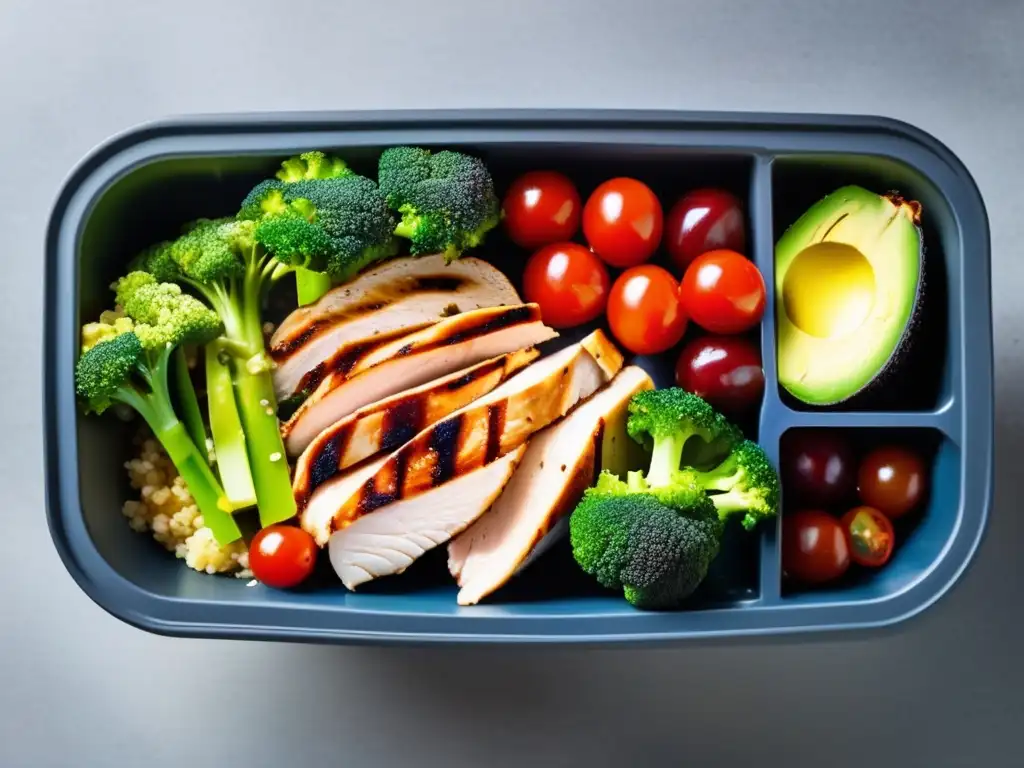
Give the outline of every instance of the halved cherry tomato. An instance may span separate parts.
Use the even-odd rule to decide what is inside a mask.
[[[539,246],[572,239],[578,229],[581,216],[582,205],[580,196],[572,181],[566,175],[553,171],[530,171],[515,180],[506,193],[503,201],[504,225],[509,236],[515,243],[525,248],[535,248]]]
[[[698,256],[687,269],[681,282],[681,295],[685,309],[693,321],[706,330],[722,334],[734,334],[744,332],[759,323],[764,313],[766,298],[766,289],[763,277],[755,265],[739,253],[729,250],[714,250]]]
[[[645,264],[626,269],[614,282],[608,301],[608,318],[610,327],[617,340],[632,352],[643,355],[657,354],[675,346],[683,337],[688,321],[679,298],[677,281],[666,269],[655,265]]]
[[[597,187],[588,199],[583,211],[583,230],[589,246],[608,264],[618,268],[625,268],[643,263],[649,259],[658,247],[663,233],[663,210],[659,199],[647,185],[633,178],[621,177],[608,180]]]
[[[524,273],[524,297],[527,302],[539,304],[544,322],[556,328],[566,328],[592,321],[605,312],[611,281],[605,264],[585,246],[576,243],[562,242],[542,247],[529,258]]]
[[[807,584],[821,584],[838,578],[846,572],[850,564],[849,546],[843,528],[835,518],[823,511],[817,510],[803,510],[783,514],[782,555],[782,569],[787,578]]]
[[[867,567],[880,567],[890,559],[895,546],[895,538],[892,523],[882,512],[875,508],[867,506],[859,506],[851,509],[843,516],[841,523],[849,545],[850,555],[854,562]]]
[[[271,525],[261,530],[254,536],[249,549],[249,565],[255,578],[268,586],[280,589],[284,589],[296,586],[307,578],[314,568],[318,549],[312,536],[299,527],[287,525]]]

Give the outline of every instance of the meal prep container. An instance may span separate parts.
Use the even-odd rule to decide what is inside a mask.
[[[907,619],[939,599],[966,569],[984,531],[992,492],[993,417],[989,234],[982,200],[966,168],[937,140],[907,125],[883,119],[830,116],[600,111],[472,111],[243,116],[188,119],[147,125],[117,137],[92,153],[70,176],[55,205],[46,240],[45,413],[48,512],[51,534],[65,565],[84,591],[103,608],[132,625],[169,635],[331,642],[478,642],[649,643],[692,638],[881,626]],[[109,285],[135,252],[198,216],[231,215],[252,183],[269,175],[282,157],[315,148],[337,151],[358,169],[372,174],[378,150],[396,144],[457,147],[484,157],[501,191],[518,172],[552,166],[571,173],[584,197],[603,178],[632,174],[650,183],[666,206],[686,190],[703,184],[728,187],[746,199],[749,255],[761,270],[770,291],[760,338],[766,382],[757,438],[777,463],[780,439],[790,428],[850,428],[862,435],[896,429],[934,448],[930,502],[887,566],[859,580],[797,594],[784,589],[780,573],[779,521],[750,534],[730,533],[706,583],[685,610],[661,613],[638,612],[614,592],[602,590],[574,567],[563,541],[488,604],[459,608],[442,565],[418,565],[391,583],[349,594],[334,578],[294,592],[247,586],[246,580],[195,573],[144,535],[132,532],[120,509],[129,492],[123,464],[131,451],[129,427],[112,418],[81,417],[76,407],[73,380],[80,325],[110,305]],[[934,313],[928,353],[899,379],[916,394],[892,410],[804,409],[786,402],[777,386],[773,286],[773,244],[805,207],[837,187],[852,183],[899,192],[923,204],[928,288]],[[497,231],[479,253],[486,258],[510,248]],[[650,368],[659,386],[673,384],[666,362]]]

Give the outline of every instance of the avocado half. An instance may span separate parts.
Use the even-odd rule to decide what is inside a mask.
[[[844,186],[813,205],[779,238],[775,254],[775,279],[778,376],[781,386],[796,399],[814,406],[836,405],[868,390],[892,368],[910,342],[923,291],[924,248],[920,224],[921,206],[894,193],[880,195],[858,186]]]

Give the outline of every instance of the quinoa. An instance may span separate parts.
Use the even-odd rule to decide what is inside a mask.
[[[232,573],[239,578],[252,579],[252,573],[249,568],[248,551],[244,540],[238,540],[224,547],[218,546],[211,532],[203,523],[203,519],[183,480],[158,441],[147,435],[136,440],[137,455],[125,463],[132,489],[139,491],[139,497],[125,502],[123,511],[132,529],[140,533],[150,532],[154,539],[195,570],[211,574],[220,573]]]

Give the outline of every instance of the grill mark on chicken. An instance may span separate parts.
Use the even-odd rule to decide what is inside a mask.
[[[437,424],[430,435],[429,449],[436,457],[431,476],[431,482],[434,487],[442,485],[455,475],[459,444],[459,439],[464,419],[464,414],[459,413]],[[405,452],[398,455],[403,458]],[[401,487],[398,494],[401,495]]]
[[[488,464],[498,458],[501,446],[501,438],[504,431],[507,401],[503,401],[488,406],[488,423],[487,444],[485,454],[484,464]]]
[[[270,351],[271,358],[279,362],[287,357],[321,333],[345,319],[381,310],[401,299],[415,293],[444,292],[457,293],[475,285],[476,281],[464,277],[445,275],[423,275],[403,278],[397,278],[384,289],[379,289],[374,296],[369,296],[361,303],[339,310],[334,311],[312,322],[298,334],[274,346]]]
[[[392,341],[396,338],[409,333],[409,329],[400,329],[389,333],[380,334],[355,345],[343,347],[341,351],[321,362],[303,376],[300,382],[299,391],[314,391],[328,375],[346,377],[357,363],[370,352]]]
[[[480,323],[461,328],[444,337],[422,345],[407,345],[400,348],[394,356],[399,357],[408,355],[414,352],[423,353],[443,347],[457,344],[511,327],[515,325],[541,319],[536,308],[528,305],[523,305],[508,310],[487,319]]]
[[[297,505],[300,511],[304,509],[313,491],[321,485],[327,482],[339,473],[338,466],[351,437],[351,425],[345,425],[324,445],[322,450],[318,455],[311,468],[308,482],[304,486],[295,489],[295,497]]]
[[[384,451],[392,451],[411,439],[423,429],[425,420],[424,398],[414,397],[405,400],[388,409],[385,414],[380,449]]]

